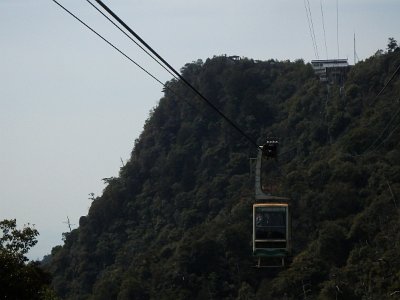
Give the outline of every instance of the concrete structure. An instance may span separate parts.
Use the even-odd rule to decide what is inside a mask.
[[[325,82],[333,84],[334,83],[341,84],[344,80],[348,71],[349,71],[350,67],[347,59],[332,59],[330,60],[312,60],[311,63],[316,75],[319,77],[321,82]]]

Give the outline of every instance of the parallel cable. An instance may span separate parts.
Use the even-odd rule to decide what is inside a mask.
[[[157,63],[163,68],[172,76],[176,79],[178,79],[178,77],[167,68],[150,53],[137,42],[130,36],[120,27],[112,20],[106,15],[96,6],[89,0],[85,0],[110,22],[127,37],[133,42],[142,50],[149,56]]]
[[[244,137],[257,148],[260,146],[251,138],[237,125],[220,111],[218,108],[203,95],[178,72],[162,57],[149,45],[135,32],[106,5],[100,0],[94,0],[102,7],[121,25],[139,41],[143,45],[154,55],[167,67],[183,82],[196,94],[224,119],[226,122],[234,128]]]
[[[400,128],[400,123],[398,123],[394,128],[387,136],[383,141],[373,148],[370,152],[374,152],[375,151],[382,145],[391,138],[391,137],[395,131],[399,128]]]
[[[314,29],[313,20],[312,16],[311,9],[310,5],[309,0],[307,0],[308,9],[310,17],[311,23],[312,32],[314,40],[317,56],[317,59],[319,59],[319,56],[317,43]]]
[[[167,68],[150,53],[143,47],[137,42],[112,20],[106,15],[95,5],[89,0],[85,0],[94,8],[104,17],[111,23],[128,38],[150,57],[165,70],[173,77],[177,80],[179,79],[178,77]],[[165,88],[171,92],[176,96],[181,99],[194,110],[199,110],[193,104],[188,101],[183,97],[178,95],[175,91],[164,84],[162,84],[164,88]]]
[[[97,32],[87,24],[74,14],[65,7],[55,0],[51,0],[54,2],[58,5],[65,11],[74,18],[104,41],[110,46],[134,64],[152,78],[165,88],[167,90],[174,94],[177,97],[181,99],[191,107],[194,109],[198,109],[197,108],[193,106],[190,102],[185,99],[177,94],[177,93],[166,84],[162,82],[158,78],[148,71],[143,67],[136,62],[122,51]]]
[[[122,55],[127,59],[138,67],[152,78],[162,85],[163,86],[168,89],[171,89],[163,83],[156,77],[139,64],[131,58],[121,50],[101,35],[91,27],[74,14],[61,4],[55,0],[51,0],[59,6],[70,15],[95,34],[110,46],[120,53]]]
[[[385,127],[381,132],[380,134],[370,146],[365,150],[363,154],[366,154],[381,138],[387,129],[388,129],[395,119],[400,112],[400,108],[399,108]],[[378,146],[371,150],[371,153],[375,149],[381,145],[378,145]]]
[[[394,72],[390,78],[386,83],[384,86],[374,99],[373,101],[375,101],[383,92],[389,84],[394,78],[399,71],[400,69],[400,63],[399,65]]]
[[[307,23],[308,25],[311,38],[314,52],[315,57],[317,58],[317,55],[316,54],[314,41],[312,33],[310,21],[308,13],[308,10],[306,4],[306,0],[302,1],[304,2],[304,6],[306,11]]]
[[[156,77],[135,61],[113,44],[96,31],[91,27],[70,11],[56,0],[51,0],[55,3],[75,19],[95,34],[110,46],[122,55],[127,59],[138,67],[152,78],[162,85],[166,89],[170,91],[179,97],[170,87],[163,83]],[[153,53],[176,74],[177,78],[169,72],[173,76],[177,79],[180,79],[188,86],[199,96],[211,106],[215,110],[232,126],[248,140],[259,149],[259,145],[254,141],[246,134],[235,124],[221,112],[199,92],[188,82],[174,69],[161,57],[150,47],[151,52]]]
[[[165,70],[173,77],[177,80],[179,79],[178,77],[167,68],[150,53],[143,47],[130,36],[120,27],[112,20],[106,15],[96,6],[89,0],[85,0],[94,8],[104,17],[111,23],[128,38],[150,57]],[[196,110],[198,109],[183,97],[179,96],[175,91],[159,81],[158,82],[162,84],[164,88],[165,88],[171,92],[176,96],[181,99],[193,109]]]
[[[307,5],[307,0],[304,0],[304,5],[306,12],[307,21],[311,38],[314,52],[316,59],[318,59],[318,53],[316,45],[315,36],[313,33],[313,29],[312,24],[310,17],[310,11],[308,6]]]
[[[322,1],[323,0],[320,0],[320,6],[322,18],[322,22],[324,37],[325,49],[326,55],[326,59],[328,59],[328,51],[326,37],[325,23],[323,10]]]
[[[361,154],[353,155],[354,156],[362,156],[367,154],[373,151],[380,146],[383,142],[387,140],[387,138],[381,143],[378,146],[374,147],[375,145],[381,138],[385,132],[390,126],[394,121],[397,116],[400,112],[400,108],[399,107],[385,127],[374,141],[374,142],[369,145]],[[378,97],[383,93],[391,81],[395,78],[396,74],[400,71],[400,63],[399,65],[396,69],[392,74],[390,78],[376,96],[374,97],[373,102],[375,102]],[[393,130],[394,131],[388,135],[390,135],[395,131]],[[369,150],[373,148],[371,151]]]

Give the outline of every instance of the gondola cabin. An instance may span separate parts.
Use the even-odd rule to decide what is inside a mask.
[[[289,207],[288,203],[257,203],[253,205],[253,255],[259,257],[280,258],[282,262],[284,266],[284,258],[288,256],[290,252],[290,222]]]
[[[262,158],[272,159],[276,159],[278,143],[276,140],[268,140],[266,144],[259,147],[256,164],[255,175],[255,202],[253,205],[253,237],[252,241],[253,247],[253,256],[257,258],[257,263],[256,267],[281,267],[285,266],[285,259],[291,254],[291,244],[290,199],[285,197],[280,197],[265,193],[262,188],[261,179],[261,170]]]

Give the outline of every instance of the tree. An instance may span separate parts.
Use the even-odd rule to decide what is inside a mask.
[[[394,51],[399,48],[399,47],[396,40],[392,37],[391,36],[388,40],[388,42],[387,49],[389,53]]]
[[[29,260],[25,255],[37,242],[36,238],[39,234],[37,230],[29,225],[25,226],[21,229],[17,229],[16,219],[6,220],[0,221],[0,298],[5,299],[54,299],[53,292],[47,287],[50,283],[50,275],[39,267],[39,262],[33,262],[25,263]]]
[[[2,232],[0,240],[0,250],[2,254],[6,254],[13,257],[20,262],[24,262],[29,260],[24,256],[29,250],[32,247],[37,243],[36,236],[40,235],[34,227],[25,226],[22,230],[18,230],[16,224],[16,218],[11,220],[4,220],[0,222],[0,228]]]

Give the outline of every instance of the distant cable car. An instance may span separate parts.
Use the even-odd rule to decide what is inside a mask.
[[[261,186],[261,166],[263,156],[269,158],[276,158],[277,154],[278,140],[268,140],[266,144],[260,148],[257,157],[255,183],[255,204],[253,204],[253,254],[257,259],[257,263],[256,267],[281,267],[285,266],[285,259],[291,254],[291,231],[289,198],[275,196],[264,193]]]

